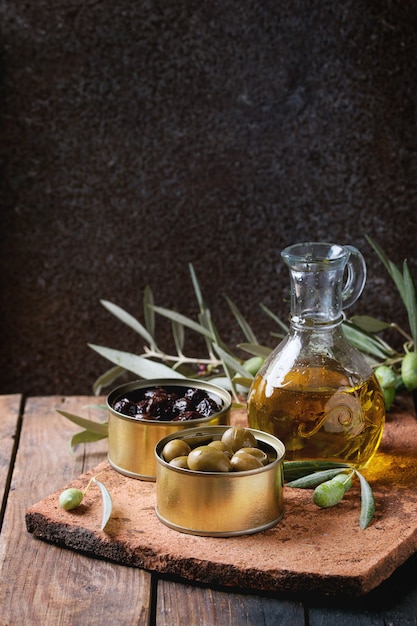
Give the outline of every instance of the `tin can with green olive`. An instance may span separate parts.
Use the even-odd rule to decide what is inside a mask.
[[[156,467],[156,513],[161,522],[178,531],[195,535],[223,537],[256,533],[276,525],[283,515],[283,466],[285,451],[283,443],[272,435],[254,429],[232,426],[210,426],[205,428],[196,428],[164,437],[155,447]]]

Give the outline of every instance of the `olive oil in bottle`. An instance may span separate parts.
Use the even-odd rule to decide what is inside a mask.
[[[292,370],[285,376],[282,387],[275,387],[262,376],[257,377],[252,387],[248,401],[249,422],[251,427],[271,433],[286,444],[286,461],[305,460],[328,460],[353,463],[359,468],[365,466],[373,456],[379,444],[383,431],[385,415],[384,400],[376,378],[372,375],[362,383],[356,384],[340,372],[321,367],[307,367],[298,371]]]
[[[376,452],[382,436],[385,420],[385,404],[379,384],[364,356],[346,340],[343,330],[343,309],[354,303],[362,291],[366,277],[366,266],[361,253],[351,246],[321,243],[304,243],[291,246],[282,251],[282,256],[290,270],[291,286],[291,312],[289,333],[271,354],[257,374],[249,392],[247,405],[249,426],[273,434],[284,443],[286,450],[285,460],[322,460],[351,463],[360,468],[365,466]]]

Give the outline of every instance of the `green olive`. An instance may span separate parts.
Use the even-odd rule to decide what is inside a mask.
[[[260,368],[263,364],[265,360],[265,359],[259,356],[253,356],[245,361],[243,364],[244,369],[254,376],[257,374]]]
[[[188,469],[188,455],[181,455],[183,456],[178,456],[174,458],[169,461],[169,465],[180,468],[184,469]]]
[[[163,458],[169,463],[173,459],[180,456],[184,456],[188,455],[191,450],[190,446],[186,442],[181,439],[174,439],[166,443],[162,451]]]
[[[241,448],[246,447],[257,447],[257,442],[255,437],[251,431],[243,427],[239,427],[235,426],[228,429],[223,433],[222,437],[222,441],[235,452]]]
[[[235,455],[244,455],[249,454],[253,456],[259,460],[260,461],[262,465],[266,465],[270,462],[267,455],[264,451],[259,448],[249,447],[244,447],[246,448],[241,448],[235,452]]]
[[[352,474],[345,473],[341,473],[336,475],[333,479],[333,481],[338,482],[339,482],[343,485],[345,493],[351,489],[353,483],[352,478]]]
[[[408,391],[413,391],[411,390],[417,389],[417,352],[409,352],[403,357],[401,365],[401,375],[404,385]]]
[[[235,453],[230,462],[233,471],[245,471],[262,468],[263,464],[258,458],[251,454],[245,453],[242,449]]]
[[[228,447],[224,441],[220,440],[215,440],[211,442],[208,445],[217,449],[223,452],[230,459],[233,455],[233,450],[229,447]]]
[[[231,469],[230,461],[226,455],[220,450],[212,446],[206,445],[208,446],[200,446],[196,448],[189,453],[187,463],[190,470],[196,471],[219,472],[229,472]]]
[[[394,372],[392,368],[386,365],[381,365],[376,368],[374,372],[377,379],[381,386],[387,388],[391,388],[396,386],[396,377]]]
[[[388,388],[384,387],[381,388],[383,396],[385,408],[387,412],[390,410],[395,398],[396,394],[396,389],[393,387]]]
[[[327,508],[332,507],[339,503],[345,493],[345,487],[339,479],[335,480],[334,478],[318,485],[314,490],[313,495],[313,502],[318,506],[322,508]]]
[[[182,438],[182,440],[189,444],[191,449],[204,445],[208,445],[213,439],[212,435],[205,434],[201,434],[193,435],[185,434]]]
[[[84,495],[82,491],[78,489],[74,488],[69,488],[62,492],[59,497],[59,503],[61,507],[65,510],[70,510],[74,509],[79,506],[83,499]]]
[[[386,365],[379,365],[375,370],[375,375],[380,385],[383,394],[385,407],[387,411],[389,411],[395,398],[396,392],[396,376],[392,368]]]

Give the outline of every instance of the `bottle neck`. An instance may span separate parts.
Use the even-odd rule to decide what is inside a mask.
[[[344,267],[326,268],[326,269],[314,267],[310,270],[298,270],[290,267],[291,303],[291,318],[297,325],[302,326],[314,325],[339,324],[343,321],[342,300],[343,274]]]
[[[306,314],[302,315],[295,315],[291,312],[290,321],[290,328],[295,331],[308,332],[333,332],[340,327],[345,319],[343,311],[336,319],[329,319],[328,315],[324,316],[310,315]]]

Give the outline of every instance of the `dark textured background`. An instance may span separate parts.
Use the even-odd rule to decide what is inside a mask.
[[[416,125],[417,49],[417,6],[414,2],[370,1],[192,0],[89,0],[1,0],[0,5],[1,33],[1,299],[0,322],[1,354],[1,392],[50,393],[90,393],[92,381],[109,365],[87,347],[88,341],[137,352],[141,347],[137,337],[107,313],[98,300],[109,299],[142,319],[143,287],[150,284],[158,304],[192,315],[197,312],[187,263],[193,263],[214,317],[226,341],[232,345],[243,340],[223,298],[230,295],[258,333],[260,341],[269,342],[270,323],[258,306],[261,301],[283,318],[287,315],[288,276],[279,259],[280,249],[293,242],[312,239],[354,244],[363,251],[369,266],[368,284],[355,311],[405,321],[398,297],[364,235],[371,235],[398,264],[407,256],[416,273],[417,144]],[[158,337],[162,346],[169,345],[169,327],[161,320]],[[189,336],[189,351],[200,350],[193,337]]]

